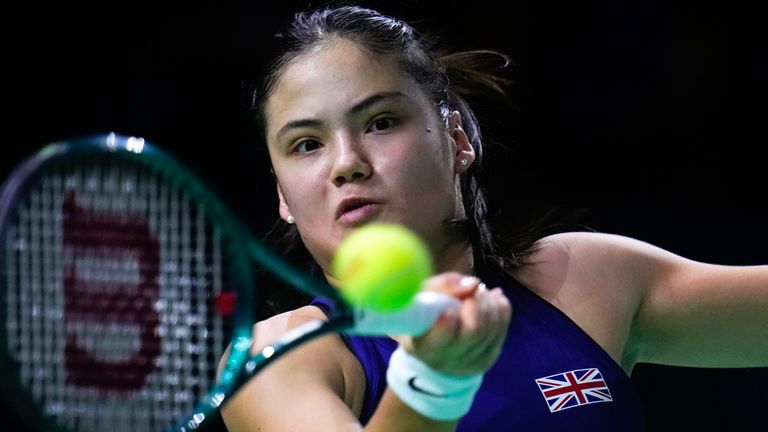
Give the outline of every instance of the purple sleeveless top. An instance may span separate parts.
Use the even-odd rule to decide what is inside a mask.
[[[495,432],[531,430],[645,431],[645,425],[641,402],[633,384],[625,372],[602,348],[562,312],[498,269],[493,268],[479,273],[479,277],[490,287],[500,286],[511,302],[513,313],[503,351],[496,363],[486,374],[469,413],[460,420],[457,431],[491,431]],[[370,419],[386,387],[386,371],[389,359],[397,344],[392,338],[343,335],[344,342],[359,360],[364,370],[367,381],[364,404],[360,420],[364,425]],[[329,314],[334,305],[326,299],[318,298],[311,303]]]

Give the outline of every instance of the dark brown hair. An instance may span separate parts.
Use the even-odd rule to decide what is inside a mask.
[[[354,41],[372,53],[391,57],[431,96],[438,114],[447,125],[449,112],[460,111],[462,125],[475,151],[476,160],[460,178],[461,195],[467,219],[450,221],[472,244],[476,260],[494,263],[504,268],[513,269],[522,265],[535,248],[536,241],[549,230],[542,222],[512,228],[504,225],[502,217],[490,217],[486,189],[487,178],[483,168],[484,145],[479,123],[467,100],[477,94],[490,93],[504,95],[512,80],[501,74],[510,61],[505,54],[490,50],[481,50],[450,53],[439,50],[435,42],[417,32],[415,28],[401,20],[367,8],[346,5],[324,7],[297,13],[284,32],[277,35],[278,53],[265,71],[252,100],[257,122],[266,143],[265,105],[285,67],[296,58],[334,36]],[[279,219],[266,236],[266,240],[286,255],[320,275],[319,269],[301,242],[296,227]],[[298,306],[297,302],[281,301],[275,297],[271,306],[276,312]]]

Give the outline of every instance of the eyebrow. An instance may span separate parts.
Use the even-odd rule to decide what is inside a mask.
[[[350,117],[354,116],[365,110],[371,106],[384,100],[391,99],[398,99],[403,98],[408,99],[408,96],[403,93],[396,91],[392,91],[390,92],[383,92],[374,94],[364,99],[353,106],[348,110],[345,116]],[[316,119],[299,119],[290,121],[280,128],[275,135],[277,139],[286,134],[292,129],[308,127],[316,127],[320,126],[322,122]]]

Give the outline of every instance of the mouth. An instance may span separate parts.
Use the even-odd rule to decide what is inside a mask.
[[[347,198],[342,201],[337,208],[336,219],[343,222],[352,223],[363,221],[373,214],[380,206],[380,203],[366,198]]]

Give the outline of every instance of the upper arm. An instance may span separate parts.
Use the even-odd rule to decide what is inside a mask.
[[[357,392],[348,387],[364,381],[361,375],[357,376],[359,365],[337,335],[326,335],[304,344],[275,361],[248,381],[222,408],[222,415],[229,432],[262,430],[291,431],[361,430],[356,414],[362,401]],[[299,315],[288,318],[284,316],[256,324],[254,349],[259,349],[288,330],[315,318],[310,315]]]
[[[768,266],[726,266],[696,262],[668,253],[661,253],[653,259],[655,263],[646,276],[647,288],[636,317],[636,338],[639,361],[690,366],[713,367],[744,367],[768,365]]]
[[[706,367],[739,367],[768,365],[768,266],[721,266],[693,261],[642,241],[616,235],[591,233],[564,233],[544,239],[540,252],[533,256],[533,271],[523,272],[523,282],[531,284],[539,294],[556,304],[628,370],[637,362]]]

